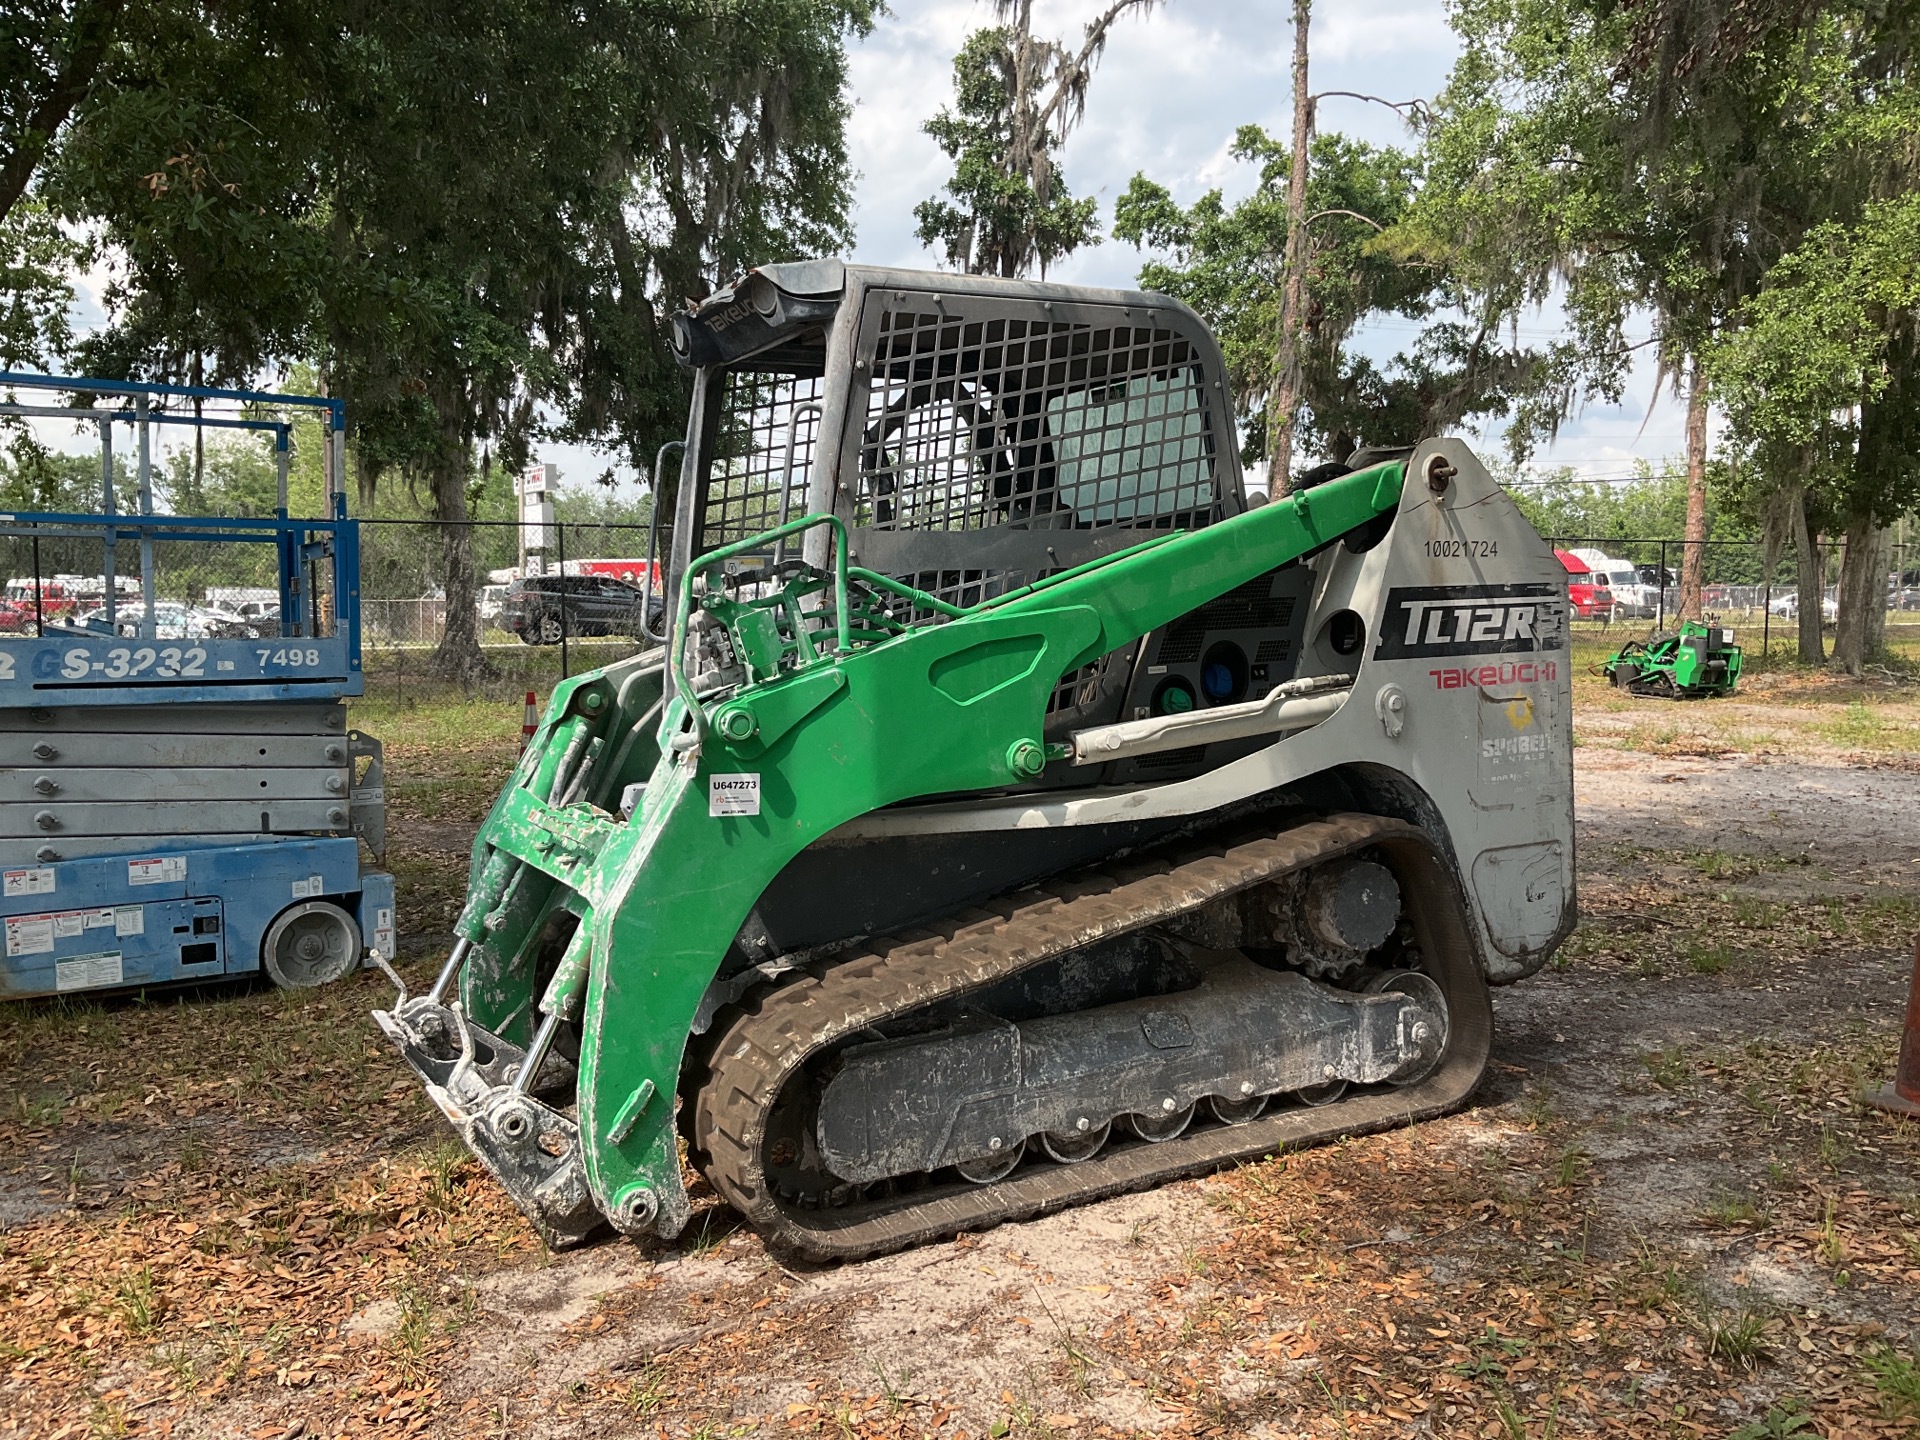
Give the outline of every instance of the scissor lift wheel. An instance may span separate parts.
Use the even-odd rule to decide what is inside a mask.
[[[263,963],[269,975],[281,988],[313,988],[336,980],[353,971],[361,956],[361,934],[352,916],[330,901],[311,901],[291,906],[274,919],[263,940]]]

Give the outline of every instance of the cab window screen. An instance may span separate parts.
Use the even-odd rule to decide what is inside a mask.
[[[1059,504],[1082,526],[1148,523],[1167,515],[1204,509],[1212,500],[1212,478],[1205,438],[1205,412],[1196,369],[1185,369],[1158,375],[1137,376],[1112,384],[1068,392],[1048,402],[1048,416],[1058,455],[1056,487]]]
[[[808,513],[808,495],[824,392],[822,376],[736,369],[723,377],[719,405],[720,412],[707,478],[697,551],[702,552],[745,539],[778,525],[783,518],[795,519]]]
[[[1110,527],[1192,528],[1218,518],[1217,481],[1202,367],[1191,341],[1168,329],[1001,315],[971,320],[963,315],[897,310],[884,313],[874,343],[874,378],[863,436],[859,524],[887,531],[971,531],[995,528],[1090,529]]]

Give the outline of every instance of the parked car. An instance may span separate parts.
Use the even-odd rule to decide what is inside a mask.
[[[648,597],[633,586],[612,577],[589,575],[548,575],[522,578],[511,583],[502,599],[497,624],[527,644],[558,644],[564,634],[576,637],[623,634],[643,639],[642,618],[657,632],[664,615],[664,602],[658,597]]]
[[[249,600],[229,605],[210,605],[209,608],[220,609],[237,616],[254,627],[256,638],[279,634],[281,610],[279,600]]]
[[[216,637],[256,639],[278,634],[278,605],[274,604],[272,621],[264,620],[243,610],[216,606],[191,607],[204,619],[209,634]]]
[[[193,640],[213,638],[259,638],[262,632],[260,625],[229,612],[167,601],[156,601],[153,612],[154,627],[153,638],[164,640]],[[128,638],[141,638],[145,613],[144,605],[123,602],[117,609],[110,628],[105,606],[101,605],[78,613],[64,622],[67,627],[102,634],[116,634]]]
[[[35,627],[36,613],[31,601],[22,601],[0,597],[0,633],[26,633]]]
[[[1768,608],[1772,614],[1790,619],[1797,619],[1799,600],[1798,590],[1790,590],[1773,598]],[[1837,597],[1831,594],[1822,596],[1822,621],[1830,622],[1837,621],[1838,611]]]
[[[1592,571],[1586,561],[1569,552],[1556,550],[1556,556],[1568,572],[1568,592],[1575,618],[1610,620],[1613,614],[1614,604],[1606,573]]]
[[[63,619],[78,608],[75,592],[70,585],[57,579],[44,577],[37,583],[31,578],[17,578],[8,581],[5,588],[5,599],[10,605],[23,607],[29,616],[35,613],[36,599],[41,613],[50,622]]]

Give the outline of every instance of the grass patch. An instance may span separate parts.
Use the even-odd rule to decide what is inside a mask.
[[[1746,1192],[1714,1187],[1703,1213],[1708,1223],[1727,1228],[1746,1228],[1764,1226],[1769,1217],[1757,1198]]]
[[[1685,942],[1685,953],[1688,964],[1695,973],[1706,975],[1720,975],[1733,966],[1739,957],[1738,952],[1721,939],[1707,942],[1690,939]]]
[[[1817,734],[1837,747],[1852,750],[1898,752],[1920,751],[1920,724],[1904,713],[1905,707],[1870,705],[1855,699],[1839,715],[1816,723],[1812,728]],[[1903,713],[1889,713],[1897,709]]]
[[[1769,1318],[1763,1311],[1744,1304],[1731,1309],[1703,1304],[1699,1312],[1697,1326],[1708,1355],[1736,1368],[1755,1369],[1768,1354],[1767,1333]]]
[[[1664,1050],[1643,1055],[1641,1060],[1650,1078],[1663,1089],[1677,1091],[1689,1083],[1693,1077],[1693,1067],[1688,1063],[1684,1050],[1678,1047],[1671,1047]]]
[[[1815,1434],[1813,1420],[1800,1401],[1789,1399],[1771,1407],[1765,1415],[1740,1427],[1731,1433],[1728,1440],[1792,1440],[1797,1437]]]
[[[1865,1366],[1879,1395],[1888,1418],[1897,1419],[1909,1417],[1920,1419],[1920,1350],[1910,1349],[1903,1351],[1890,1346],[1884,1346],[1864,1357]]]

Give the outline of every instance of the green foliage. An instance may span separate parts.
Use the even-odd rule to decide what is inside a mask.
[[[0,33],[0,219],[7,218],[22,198],[58,132],[89,91],[123,16],[124,0],[11,0]],[[157,18],[143,10],[143,18]]]
[[[1540,533],[1562,542],[1598,546],[1612,555],[1646,564],[1657,560],[1658,549],[1634,541],[1681,539],[1685,530],[1686,478],[1683,466],[1670,459],[1657,468],[1643,461],[1637,465],[1638,477],[1626,483],[1583,480],[1570,468],[1523,481],[1506,477],[1515,502]],[[1757,529],[1750,517],[1720,497],[1734,488],[1734,476],[1727,465],[1710,465],[1706,539],[1749,543],[1707,548],[1704,575],[1709,584],[1759,583],[1763,564]],[[1669,549],[1668,567],[1678,571],[1678,546]]]
[[[1059,138],[1050,127],[1034,127],[1032,113],[1022,114],[1019,42],[1034,43],[1015,29],[995,26],[971,33],[953,60],[955,105],[942,110],[922,127],[954,164],[953,174],[943,188],[947,198],[932,197],[916,205],[917,237],[923,245],[940,250],[947,264],[966,272],[1017,276],[1036,261],[1043,276],[1051,264],[1098,237],[1097,201],[1073,197],[1051,161]],[[1070,59],[1059,46],[1042,46],[1050,74]]]
[[[395,475],[447,522],[467,521],[475,476],[519,467],[541,434],[618,444],[637,468],[682,428],[688,382],[668,347],[665,312],[749,265],[836,248],[847,241],[846,38],[871,26],[875,0],[621,0],[585,9],[496,0],[451,9],[422,0],[290,11],[271,0],[238,0],[213,14],[193,7],[155,12],[117,37],[42,182],[48,203],[88,225],[98,247],[122,262],[107,300],[114,324],[81,347],[79,363],[92,372],[245,381],[265,365],[309,358],[348,408],[363,497]],[[444,657],[452,668],[479,664],[471,607],[451,606]],[[473,558],[460,531],[444,553],[448,594],[471,593]]]
[[[260,438],[242,439],[217,435],[206,440],[198,474],[191,445],[169,451],[160,467],[156,496],[174,514],[250,518],[271,517],[278,506],[278,478],[270,442]],[[300,513],[290,504],[290,513]]]
[[[24,430],[12,435],[4,455],[0,455],[0,509],[94,514],[100,510],[102,498],[102,466],[98,455],[72,455],[47,449]],[[115,454],[115,504],[122,510],[137,510],[137,485],[124,455]]]
[[[1888,522],[1920,501],[1920,353],[1912,339],[1920,317],[1920,276],[1913,263],[1920,250],[1920,193],[1867,205],[1858,224],[1822,223],[1770,270],[1765,287],[1738,312],[1739,327],[1724,335],[1710,353],[1716,387],[1733,422],[1736,444],[1760,460],[1801,456],[1837,511]]]
[[[1408,257],[1397,238],[1421,177],[1418,158],[1395,148],[1373,146],[1335,133],[1315,138],[1309,170],[1310,269],[1306,278],[1307,342],[1303,362],[1305,405],[1300,421],[1303,448],[1343,457],[1358,444],[1407,444],[1471,418],[1502,414],[1539,361],[1532,353],[1504,349],[1456,317],[1464,297],[1449,275]],[[1183,210],[1165,186],[1137,174],[1115,207],[1114,236],[1155,254],[1140,270],[1141,287],[1173,295],[1194,307],[1216,333],[1228,362],[1248,461],[1266,455],[1265,427],[1284,274],[1289,149],[1256,125],[1237,130],[1231,154],[1259,169],[1251,195],[1229,207],[1217,189]],[[1348,351],[1347,341],[1368,318],[1384,314],[1427,322],[1418,341],[1383,367]]]
[[[1901,1349],[1891,1345],[1882,1345],[1867,1355],[1865,1362],[1883,1402],[1887,1414],[1892,1417],[1920,1417],[1920,1348]]]
[[[649,494],[622,495],[610,485],[597,484],[589,488],[559,490],[552,498],[557,522],[570,527],[647,527],[654,502]]]
[[[41,203],[29,201],[18,204],[0,220],[0,369],[31,370],[47,367],[70,343],[69,311],[74,298],[70,277],[80,249]]]
[[[1639,307],[1652,309],[1662,370],[1676,376],[1760,284],[1767,268],[1834,204],[1858,195],[1875,165],[1858,144],[1834,145],[1832,125],[1861,115],[1872,68],[1870,32],[1895,28],[1875,7],[1757,7],[1752,13],[1711,5],[1615,6],[1583,0],[1471,0],[1453,11],[1464,51],[1426,129],[1429,178],[1414,225],[1430,258],[1452,267],[1492,313],[1514,316],[1556,299],[1567,308],[1575,345],[1558,350],[1514,448],[1551,432],[1584,396],[1615,400],[1632,352],[1622,343],[1623,322]]]

